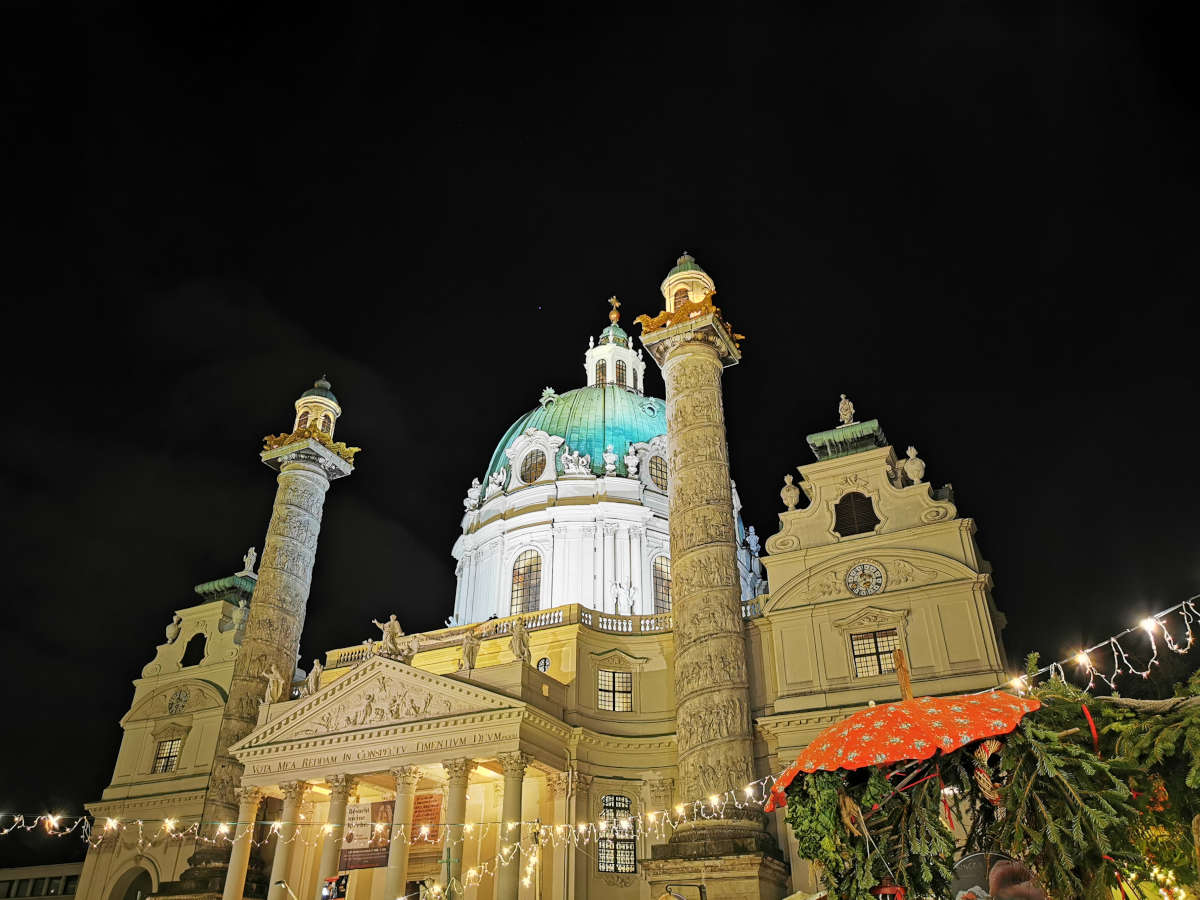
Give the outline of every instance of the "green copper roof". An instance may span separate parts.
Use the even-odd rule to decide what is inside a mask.
[[[337,399],[330,389],[332,385],[323,376],[315,382],[313,387],[304,392],[300,397],[317,396],[325,398],[337,403]]]
[[[226,598],[233,602],[238,598],[244,596],[248,601],[253,593],[256,583],[255,579],[236,574],[230,576],[199,584],[194,587],[194,592],[207,600],[212,600]]]
[[[668,272],[667,278],[684,271],[696,271],[703,272],[704,270],[699,266],[691,255],[686,252],[677,260],[677,265]]]
[[[858,422],[808,435],[806,440],[810,448],[818,460],[831,459],[885,446],[888,442],[876,418],[865,422]]]
[[[501,467],[510,467],[505,451],[529,427],[565,438],[564,447],[590,457],[593,474],[604,474],[602,454],[610,443],[618,455],[617,471],[621,476],[626,474],[623,458],[630,443],[646,442],[667,432],[665,402],[615,385],[585,387],[566,392],[544,407],[540,406],[519,418],[508,430],[494,452],[482,480]],[[555,462],[558,473],[562,473],[560,448]]]
[[[618,325],[614,323],[603,329],[600,335],[599,344],[610,343],[620,346],[628,347],[629,343],[628,334]]]

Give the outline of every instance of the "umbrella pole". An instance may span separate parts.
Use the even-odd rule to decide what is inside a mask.
[[[903,649],[895,649],[894,654],[895,673],[899,684],[902,701],[910,701],[914,699],[914,695],[912,690],[910,673]]]

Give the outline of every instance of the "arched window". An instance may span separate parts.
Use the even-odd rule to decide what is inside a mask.
[[[598,871],[609,873],[635,873],[637,852],[635,830],[632,815],[632,803],[628,796],[616,794],[606,794],[601,799],[601,819],[606,826],[598,832],[596,848]]]
[[[324,433],[328,434],[331,430],[332,420],[330,414],[324,414],[321,419],[320,430]]]
[[[860,492],[849,492],[842,497],[834,507],[835,517],[834,531],[841,537],[864,533],[872,532],[881,520],[874,512],[871,499]]]
[[[526,484],[534,484],[543,473],[546,467],[546,457],[543,451],[535,449],[528,452],[523,458],[520,469],[521,480]]]
[[[666,461],[662,456],[656,455],[651,457],[649,464],[649,473],[652,483],[660,490],[665,492],[668,488],[668,469]]]
[[[512,572],[510,615],[516,615],[535,610],[540,607],[541,555],[535,550],[530,549],[521,553],[514,564]]]
[[[671,566],[669,557],[661,555],[654,559],[653,566],[654,613],[665,613],[671,611]]]
[[[689,296],[689,291],[685,288],[679,288],[674,295],[674,302],[677,308],[680,304],[688,302]]]
[[[300,414],[297,423],[297,429],[305,428],[308,424],[309,420],[309,410],[303,410]]]
[[[596,374],[595,383],[598,385],[605,385],[607,380],[606,367],[606,360],[599,360],[596,364]]]
[[[206,636],[202,633],[196,633],[188,642],[180,660],[180,667],[186,667],[196,665],[202,661],[206,652]]]
[[[626,384],[627,367],[625,362],[621,360],[618,360],[615,365],[616,383],[620,386],[625,386]]]

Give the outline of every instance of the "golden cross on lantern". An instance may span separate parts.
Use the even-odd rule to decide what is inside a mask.
[[[612,308],[609,314],[609,320],[615,324],[619,318],[618,308],[622,305],[615,295],[607,301]]]

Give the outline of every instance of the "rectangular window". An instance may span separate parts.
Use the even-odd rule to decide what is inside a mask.
[[[616,711],[632,711],[632,673],[604,670],[598,670],[598,706],[599,710]]]
[[[20,898],[29,896],[29,879],[21,879],[15,882],[15,888],[13,894],[14,897]]]
[[[46,878],[35,878],[32,882],[30,896],[36,897],[43,896],[46,892]]]
[[[0,900],[10,897],[13,882],[9,881],[0,881]]]
[[[64,878],[62,893],[65,895],[73,895],[76,893],[79,880],[79,875],[69,875]]]
[[[48,895],[57,895],[61,893],[60,889],[61,887],[62,879],[56,876],[48,879],[46,894]]]
[[[174,738],[158,742],[154,761],[151,773],[167,773],[175,770],[179,760],[182,738]]]
[[[607,826],[597,834],[597,855],[598,871],[616,873],[636,873],[636,836],[632,818],[631,801],[626,795],[610,795],[602,796],[601,819]]]
[[[851,641],[856,677],[868,677],[896,671],[892,652],[900,647],[897,630],[893,628],[860,634],[851,634]]]

